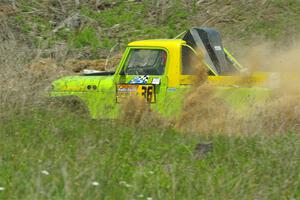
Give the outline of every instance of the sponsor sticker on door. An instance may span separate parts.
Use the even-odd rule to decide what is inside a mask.
[[[146,85],[128,84],[121,84],[117,85],[117,102],[120,102],[125,99],[131,96],[137,96],[142,97],[144,98],[146,102],[153,103],[157,102],[156,101],[155,93],[155,89],[154,85]]]

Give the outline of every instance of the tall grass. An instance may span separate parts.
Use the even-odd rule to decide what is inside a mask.
[[[219,135],[202,136],[179,133],[169,128],[142,127],[118,125],[113,122],[97,120],[91,120],[60,111],[40,109],[31,113],[12,117],[4,123],[0,123],[0,144],[1,148],[0,161],[0,187],[4,187],[5,191],[0,191],[0,199],[145,199],[149,197],[156,199],[294,199],[300,198],[299,188],[300,184],[299,172],[300,166],[299,156],[300,150],[300,138],[294,134],[287,134],[283,136],[264,136],[230,137]],[[204,156],[199,157],[198,152],[194,150],[197,143],[213,142],[213,150]]]

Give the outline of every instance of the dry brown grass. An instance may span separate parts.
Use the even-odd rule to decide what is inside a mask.
[[[140,97],[132,96],[125,100],[121,103],[121,114],[119,118],[119,121],[124,124],[128,126],[135,126],[141,128],[154,128],[165,127],[169,125],[171,123],[167,120],[160,116],[160,114],[150,108],[150,104],[146,102],[145,101],[144,99]]]
[[[274,134],[285,133],[289,132],[300,133],[300,95],[290,95],[286,96],[283,96],[277,99],[273,99],[263,105],[258,106],[255,111],[251,113],[249,117],[245,119],[243,129],[250,133],[261,133]]]
[[[40,103],[48,90],[51,81],[61,75],[61,70],[52,59],[40,59],[38,56],[37,50],[29,48],[28,46],[20,41],[11,30],[5,18],[0,18],[0,24],[1,28],[0,35],[1,44],[0,45],[0,85],[1,83],[0,92],[0,116],[4,116],[10,113],[18,113],[29,107]]]

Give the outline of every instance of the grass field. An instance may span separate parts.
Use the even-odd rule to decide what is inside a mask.
[[[257,115],[266,114],[265,121],[254,118],[246,131],[240,133],[228,134],[179,131],[172,126],[151,127],[154,123],[127,124],[121,121],[93,120],[81,113],[72,113],[60,106],[47,106],[42,97],[49,89],[51,81],[63,75],[68,68],[63,64],[69,59],[101,59],[122,52],[127,43],[134,40],[154,38],[172,38],[181,32],[193,26],[207,26],[217,28],[222,33],[226,45],[236,53],[241,55],[245,50],[240,43],[250,48],[258,43],[271,41],[274,47],[282,50],[289,45],[295,46],[300,32],[300,0],[275,0],[253,1],[228,0],[224,1],[157,0],[149,1],[119,1],[103,0],[98,7],[96,1],[79,1],[81,5],[76,6],[74,0],[54,1],[25,0],[15,1],[5,1],[0,3],[0,173],[0,200],[79,199],[127,199],[131,200],[200,199],[300,199],[300,142],[299,131],[276,134],[271,131],[275,128],[299,130],[299,99],[272,104],[276,113],[267,108]],[[249,60],[261,64],[254,58],[261,57],[281,64],[280,56],[272,54],[266,58],[263,51],[259,56],[254,56]],[[204,144],[211,143],[214,147],[207,153],[202,153],[195,148],[199,143]],[[268,131],[254,134],[252,130],[259,125],[265,130],[269,127]],[[297,59],[299,50],[295,49]]]
[[[171,128],[156,128],[144,126],[127,127],[123,125],[118,125],[114,122],[87,119],[78,115],[68,114],[63,111],[52,112],[48,110],[40,110],[4,118],[0,124],[0,144],[1,148],[0,161],[0,199],[168,199],[300,199],[300,139],[298,135],[292,133],[268,136],[264,135],[230,136],[214,134],[208,135],[181,133]],[[212,142],[213,148],[211,152],[201,155],[195,149],[196,144]]]

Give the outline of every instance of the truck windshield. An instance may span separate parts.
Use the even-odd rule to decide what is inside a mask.
[[[129,53],[128,57],[123,68],[126,75],[162,75],[164,74],[167,56],[167,54],[164,50],[160,50],[154,49],[156,50],[148,49],[132,49]]]

